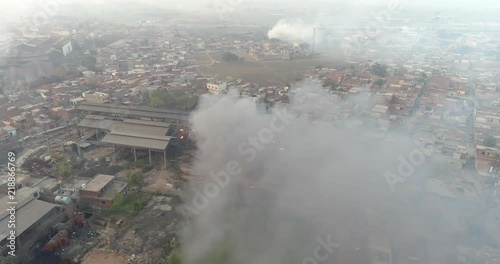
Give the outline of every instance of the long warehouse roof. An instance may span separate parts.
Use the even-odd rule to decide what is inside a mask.
[[[21,207],[17,208],[16,213],[16,237],[20,235],[29,228],[33,225],[41,218],[53,209],[57,205],[46,202],[39,200],[33,199]],[[8,226],[9,221],[9,217],[8,215],[0,220],[0,241],[2,241],[9,236],[11,230]]]
[[[83,103],[78,106],[77,110],[85,111],[98,112],[112,114],[118,114],[130,116],[143,117],[154,118],[171,119],[185,121],[189,121],[189,112],[176,110],[157,109],[157,108],[138,106],[121,105],[111,104],[101,104],[87,103]]]
[[[79,122],[78,126],[80,127],[95,128],[105,130],[111,130],[112,127],[117,124],[121,122],[119,121],[111,120],[107,119],[103,116],[87,115],[86,117]]]
[[[144,148],[148,149],[164,151],[169,143],[169,139],[155,139],[143,137],[137,137],[133,136],[125,135],[112,134],[110,133],[103,138],[101,142],[110,144],[127,146],[130,147]]]
[[[103,129],[104,130],[111,130],[115,127],[125,124],[141,126],[145,126],[163,128],[168,128],[172,125],[170,123],[158,122],[146,120],[130,119],[118,120],[114,120],[108,117],[95,115],[88,115],[79,122],[78,126],[82,127]]]
[[[104,143],[127,146],[130,147],[143,148],[157,150],[165,150],[169,143],[171,136],[166,136],[170,128],[171,130],[171,124],[160,122],[148,121],[132,119],[126,119],[121,121],[113,120],[108,117],[88,115],[78,124],[82,127],[98,128],[111,131],[100,141]]]

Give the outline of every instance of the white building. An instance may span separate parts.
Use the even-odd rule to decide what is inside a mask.
[[[109,101],[109,95],[105,93],[99,92],[94,92],[89,91],[82,93],[82,97],[86,99],[84,100],[91,103],[108,103]]]
[[[72,42],[70,41],[65,44],[61,46],[63,47],[61,48],[64,56],[66,56],[72,52],[73,51]]]
[[[227,89],[227,84],[224,82],[220,83],[207,83],[207,88],[211,94],[217,95],[221,93],[221,92],[225,92]]]
[[[6,126],[1,129],[6,132],[9,137],[12,137],[17,135],[16,128],[15,128],[11,126]]]

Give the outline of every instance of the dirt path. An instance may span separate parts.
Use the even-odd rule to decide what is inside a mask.
[[[23,164],[30,156],[39,151],[46,148],[46,146],[44,145],[31,149],[28,149],[21,154],[17,159],[17,165],[19,168],[22,167]]]

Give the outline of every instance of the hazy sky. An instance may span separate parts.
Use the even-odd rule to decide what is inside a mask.
[[[84,14],[88,17],[106,19],[108,14],[120,17],[120,11],[124,11],[123,18],[135,20],[139,18],[130,16],[130,11],[139,10],[143,13],[148,7],[158,15],[164,10],[174,10],[185,18],[192,13],[195,18],[201,19],[206,18],[221,17],[221,12],[217,12],[215,5],[233,4],[224,8],[230,12],[223,12],[223,16],[234,16],[239,20],[245,20],[249,18],[244,13],[249,12],[248,7],[258,7],[262,10],[268,10],[272,13],[279,13],[279,10],[295,10],[295,13],[303,11],[304,16],[314,16],[327,13],[331,13],[333,17],[350,15],[355,18],[372,14],[384,9],[393,2],[398,0],[310,0],[306,1],[262,0],[85,0],[28,0],[14,1],[0,0],[0,33],[9,29],[17,22],[33,21],[33,17],[44,13],[52,17],[51,10],[56,10],[52,15],[65,15]],[[414,7],[429,7],[430,11],[422,11],[432,15],[436,13],[445,16],[453,16],[464,17],[464,10],[473,11],[474,16],[472,20],[476,22],[480,18],[486,22],[497,21],[495,10],[500,9],[500,2],[496,0],[456,1],[452,0],[422,0],[418,1],[400,0],[401,4],[405,10],[418,10]],[[57,6],[48,10],[44,10],[43,5]],[[286,17],[281,17],[270,23],[273,24]],[[489,13],[489,16],[481,16],[481,12]],[[171,18],[172,14],[165,15]],[[260,13],[265,16],[265,12]]]
[[[302,6],[312,8],[320,11],[327,6],[331,8],[333,4],[340,3],[347,5],[354,9],[360,8],[361,9],[372,6],[389,5],[393,0],[320,0],[296,1],[292,1],[272,0],[268,1],[260,0],[180,0],[90,0],[83,1],[79,0],[32,0],[12,1],[2,0],[0,3],[0,19],[5,19],[5,17],[20,17],[33,16],[34,13],[42,9],[42,4],[57,3],[61,6],[70,6],[81,5],[96,8],[106,7],[115,10],[123,7],[128,4],[140,4],[146,6],[190,10],[190,9],[197,10],[197,7],[204,8],[211,6],[218,1],[222,3],[235,3],[235,9],[240,6],[257,5],[263,4],[267,6],[281,7],[286,6]],[[414,5],[425,6],[436,8],[450,7],[454,9],[461,8],[485,9],[489,10],[500,7],[500,2],[496,0],[457,1],[451,0],[421,0],[417,1],[403,0],[399,1],[406,6]]]

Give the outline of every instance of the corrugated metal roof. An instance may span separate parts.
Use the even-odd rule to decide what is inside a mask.
[[[105,117],[101,116],[87,115],[79,124],[79,126],[86,127],[97,128],[112,131],[102,139],[102,142],[111,144],[128,146],[133,147],[160,150],[165,150],[171,138],[167,133],[171,125],[167,123],[150,121],[128,119],[121,121],[110,120]]]
[[[189,112],[182,111],[176,110],[170,110],[153,108],[149,107],[133,106],[127,105],[105,104],[81,103],[77,109],[83,111],[88,111],[105,113],[112,114],[118,114],[131,116],[142,117],[154,118],[171,119],[185,121],[189,120]]]
[[[126,119],[122,122],[126,123],[135,124],[147,125],[151,126],[168,127],[166,128],[170,127],[171,124],[167,123],[163,123],[152,121],[143,120],[131,119]]]
[[[111,130],[111,128],[115,125],[120,123],[119,121],[109,120],[105,120],[104,117],[100,116],[89,115],[82,119],[78,125],[78,126],[82,127],[95,128],[106,130]]]
[[[158,138],[158,139],[166,137],[167,132],[169,128],[162,126],[149,126],[137,124],[119,123],[114,125],[111,129],[111,133],[114,134],[127,135],[137,137]]]
[[[142,138],[135,137],[131,136],[123,135],[107,134],[102,140],[103,144],[104,143],[127,146],[130,147],[143,148],[155,150],[159,150],[164,151],[169,143],[168,136],[163,140],[158,139]]]
[[[29,228],[33,225],[41,218],[45,216],[51,210],[57,205],[35,199],[29,202],[16,210],[16,237],[20,235]],[[2,241],[9,236],[10,230],[12,230],[8,227],[9,217],[8,215],[0,221],[0,241]]]

